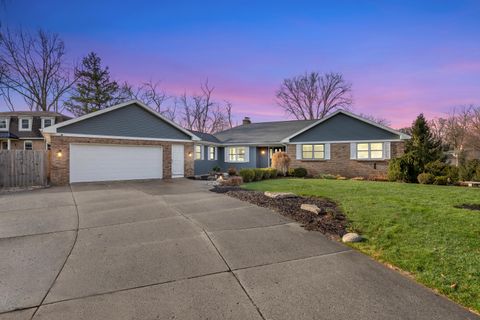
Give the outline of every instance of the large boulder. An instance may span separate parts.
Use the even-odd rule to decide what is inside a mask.
[[[285,192],[271,192],[267,191],[263,193],[265,194],[264,195],[270,198],[277,199],[294,198],[298,197],[293,193]]]
[[[364,239],[359,234],[355,233],[346,233],[342,238],[342,242],[346,243],[351,242],[360,242]]]
[[[311,212],[318,215],[321,211],[321,210],[317,205],[311,204],[301,204],[301,207],[299,207],[303,210]]]

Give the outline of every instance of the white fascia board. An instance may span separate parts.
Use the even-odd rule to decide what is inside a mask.
[[[43,131],[47,133],[57,133],[57,129],[78,122],[109,112],[134,104],[138,105],[155,116],[166,122],[189,136],[194,140],[202,140],[192,133],[170,120],[166,118],[159,113],[153,110],[146,105],[142,102],[138,100],[131,100],[126,102],[119,104],[97,111],[72,119],[62,122],[46,128]]]
[[[377,139],[373,140],[353,140],[333,141],[312,141],[292,142],[287,143],[290,144],[295,145],[300,144],[319,144],[328,143],[332,144],[345,143],[361,143],[382,142],[401,142],[405,140],[403,139]]]

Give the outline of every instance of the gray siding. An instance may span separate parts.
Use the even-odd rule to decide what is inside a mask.
[[[340,113],[320,124],[306,131],[291,139],[292,142],[326,141],[333,141],[378,140],[399,139],[399,135],[390,132],[381,128],[369,124],[341,113]]]
[[[74,123],[57,129],[57,132],[61,133],[84,134],[114,136],[139,137],[149,138],[191,140],[190,136],[157,117],[136,104],[133,104],[128,106]]]
[[[204,147],[204,160],[194,160],[194,174],[196,175],[200,175],[207,174],[211,172],[214,166],[217,166],[222,167],[219,163],[219,159],[220,153],[217,157],[217,160],[208,160],[208,147],[206,144]],[[217,152],[221,153],[222,155],[222,160],[223,158],[223,148],[217,148]]]
[[[256,154],[256,147],[249,147],[249,162],[243,163],[230,163],[224,162],[224,148],[221,148],[222,150],[219,154],[218,160],[219,159],[220,166],[222,169],[222,171],[227,171],[229,167],[234,167],[238,170],[245,168],[256,168],[257,163],[256,162],[257,158]]]
[[[258,168],[265,168],[269,167],[269,156],[268,149],[265,147],[259,147],[256,149],[257,155],[256,164]],[[263,149],[264,153],[264,154],[261,153]]]

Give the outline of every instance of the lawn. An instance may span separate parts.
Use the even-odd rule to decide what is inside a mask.
[[[361,233],[368,240],[353,246],[383,262],[389,263],[411,274],[416,280],[467,307],[480,312],[480,211],[453,208],[466,202],[480,204],[480,189],[470,188],[365,181],[310,179],[277,179],[250,183],[244,186],[249,189],[267,191],[287,191],[302,195],[310,195],[330,198],[338,203],[350,220],[350,230]]]

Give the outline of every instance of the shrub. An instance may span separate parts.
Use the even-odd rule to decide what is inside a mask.
[[[263,169],[255,168],[257,169],[253,169],[254,173],[254,179],[255,181],[259,181],[263,179],[264,174],[264,170]]]
[[[436,185],[447,185],[449,182],[449,178],[446,176],[438,176],[434,178],[434,182],[432,182]]]
[[[298,168],[293,169],[293,176],[299,178],[303,178],[307,176],[307,171],[306,169],[302,167],[298,167]]]
[[[331,180],[336,179],[336,176],[331,174],[321,174],[317,177],[323,179],[329,179]]]
[[[287,173],[291,162],[290,158],[286,152],[277,152],[273,154],[272,159],[272,167],[274,168],[283,175],[285,176]]]
[[[435,180],[435,176],[433,174],[429,173],[422,173],[418,175],[417,179],[420,184],[430,184],[434,183]]]
[[[474,160],[467,161],[460,166],[459,169],[459,179],[463,181],[478,180],[480,180],[480,160],[476,159],[472,159]]]
[[[266,170],[270,172],[270,178],[276,178],[278,176],[278,172],[277,171],[275,168],[269,168]]]
[[[446,174],[449,183],[454,184],[458,182],[459,180],[459,168],[455,166],[450,165],[446,168],[445,172],[445,176]]]
[[[229,175],[230,176],[236,176],[238,175],[238,171],[237,171],[236,167],[234,167],[232,166],[228,168],[227,172]]]
[[[255,177],[255,173],[253,169],[241,169],[239,173],[245,183],[253,181]]]
[[[425,172],[428,173],[430,173],[435,176],[442,176],[446,174],[447,169],[449,166],[449,165],[439,160],[437,160],[426,164],[425,168]]]
[[[287,176],[292,177],[294,176],[294,171],[295,173],[294,168],[289,168],[287,172]]]
[[[417,182],[418,171],[414,163],[415,161],[414,157],[410,154],[404,154],[402,157],[390,160],[388,170],[388,180],[393,181],[413,182]]]
[[[221,170],[222,169],[218,166],[214,166],[212,169],[213,172],[220,172]]]
[[[266,168],[267,169],[262,169],[263,173],[263,179],[270,179],[271,177],[271,173],[270,169]]]
[[[227,179],[222,181],[222,183],[220,183],[224,186],[240,186],[243,182],[243,180],[241,176],[232,176]]]

